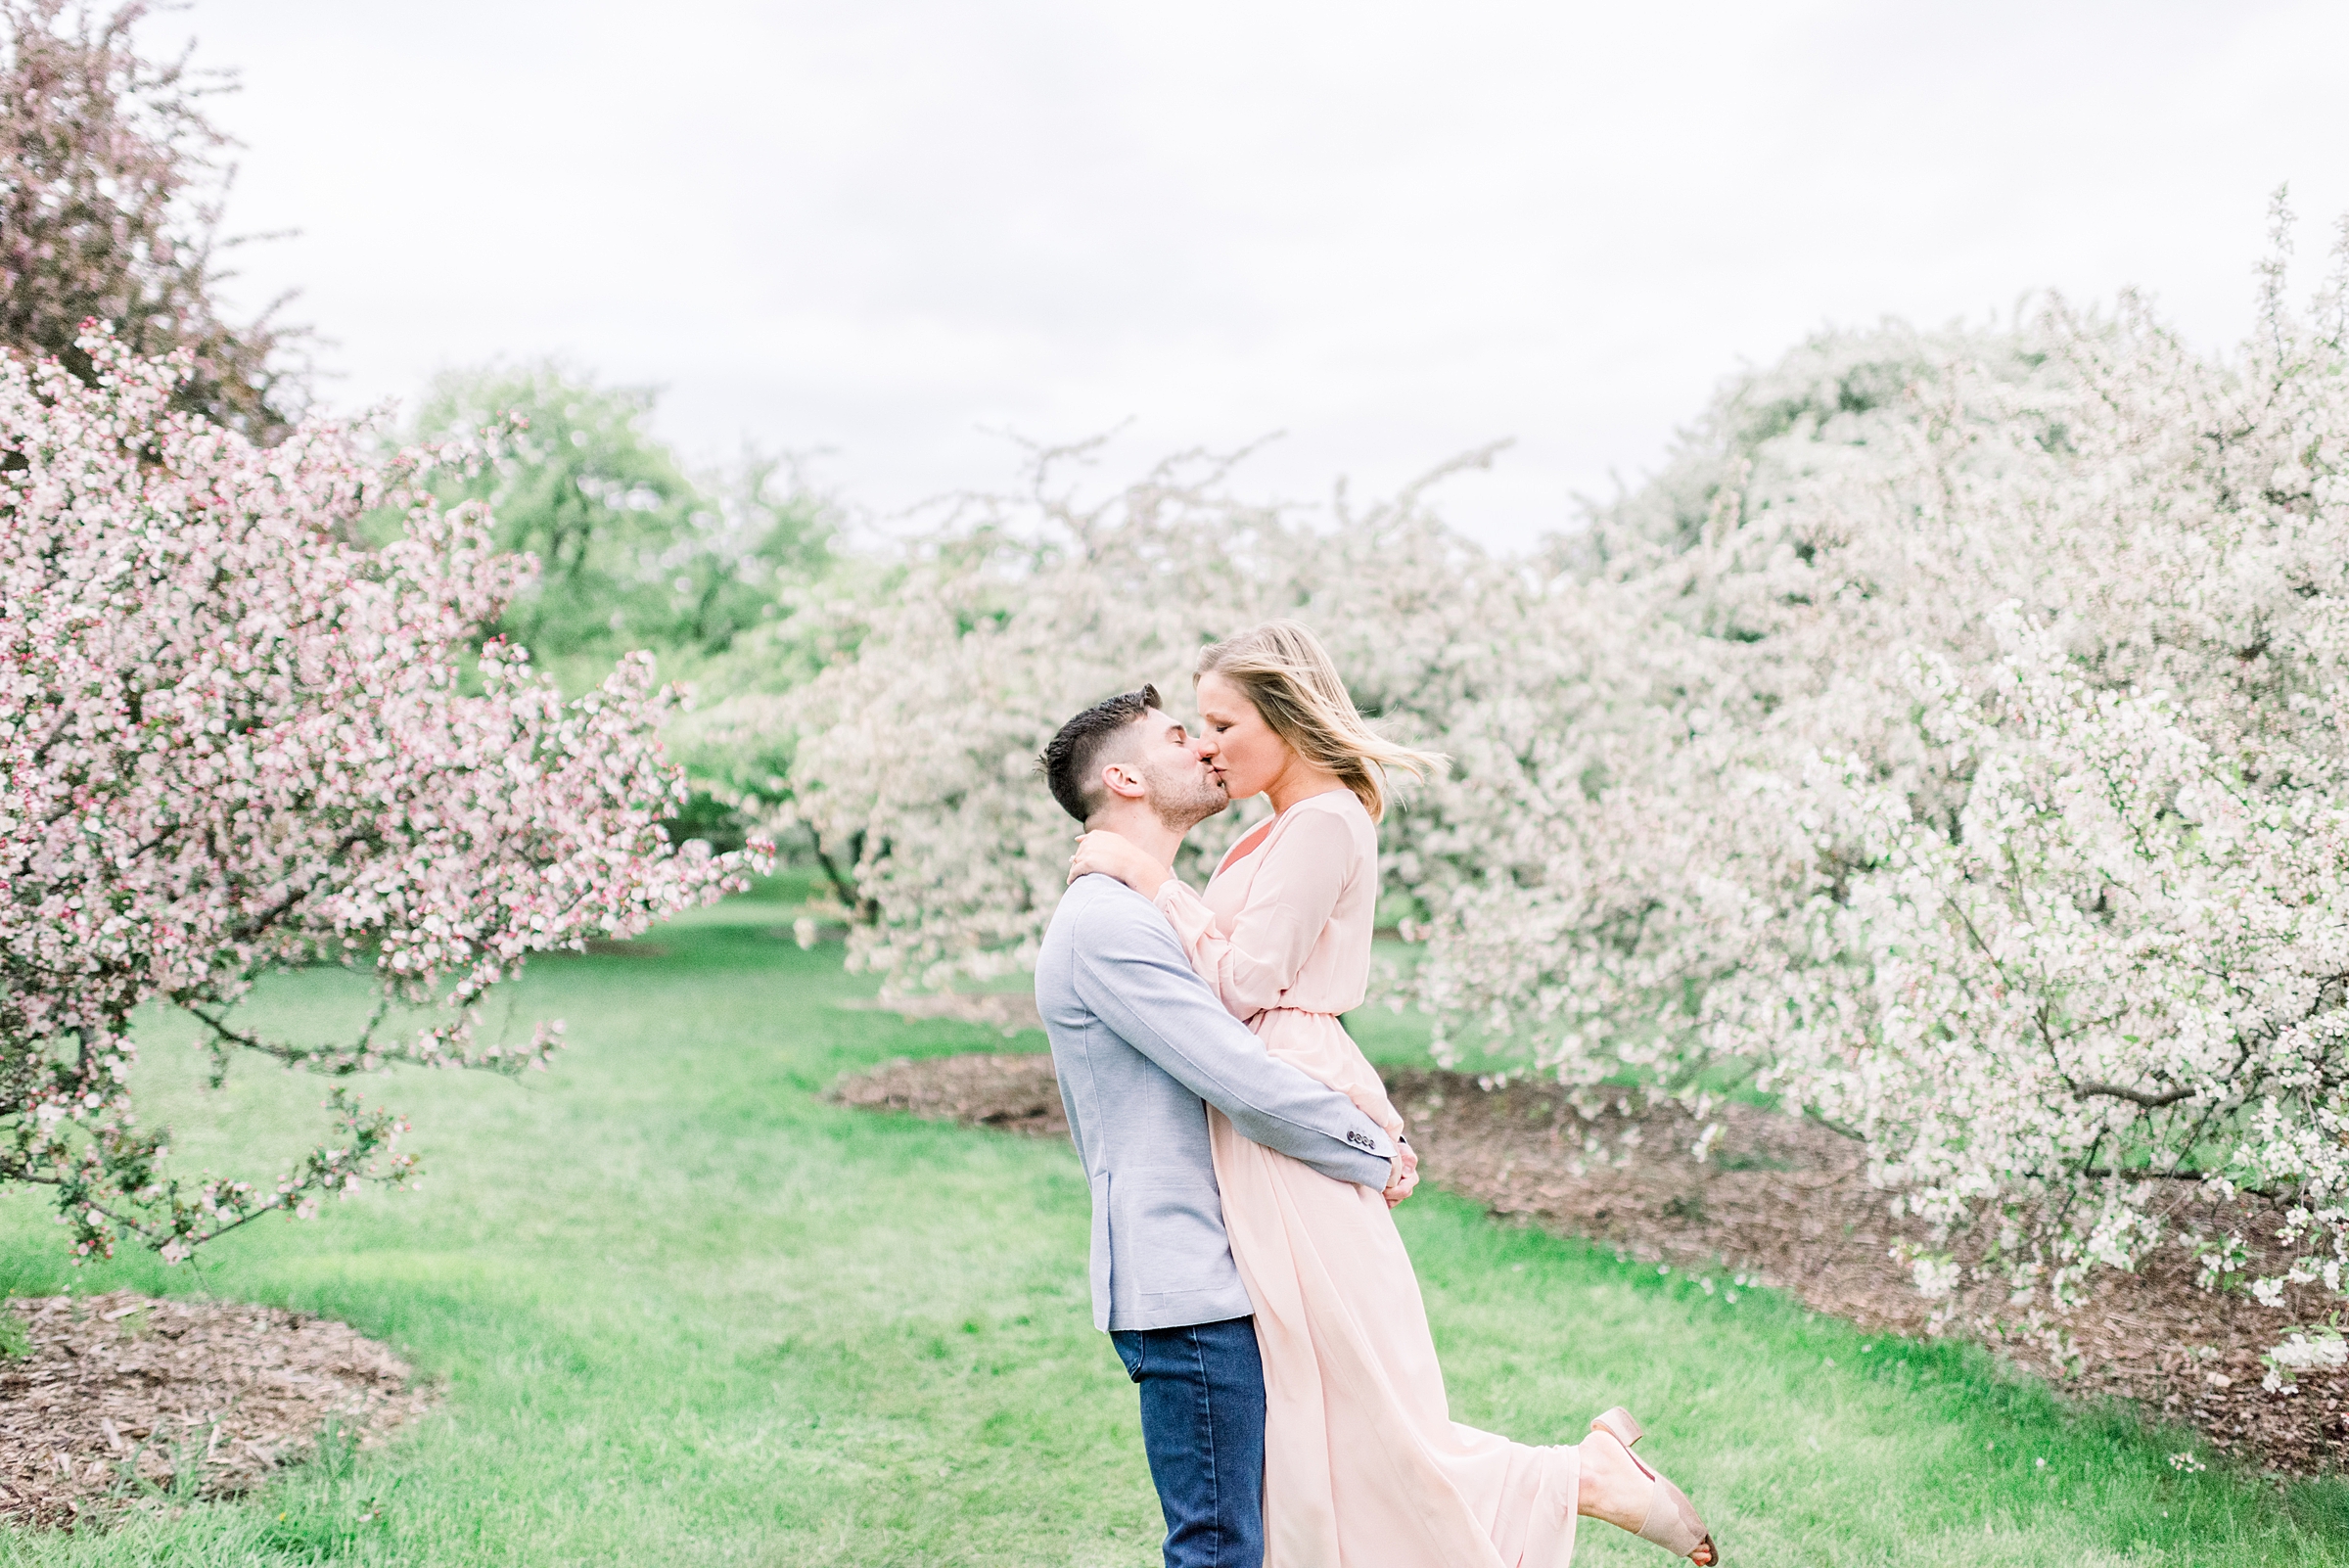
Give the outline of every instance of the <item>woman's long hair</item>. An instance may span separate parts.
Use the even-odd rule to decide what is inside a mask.
[[[1320,640],[1303,623],[1286,619],[1270,622],[1201,651],[1193,681],[1213,672],[1231,682],[1252,703],[1269,727],[1305,761],[1336,776],[1356,794],[1374,822],[1382,818],[1386,805],[1385,774],[1396,769],[1423,779],[1450,762],[1444,754],[1414,750],[1380,737],[1362,719]]]

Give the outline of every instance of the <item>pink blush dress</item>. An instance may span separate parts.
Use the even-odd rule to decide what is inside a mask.
[[[1580,1457],[1575,1447],[1531,1447],[1452,1422],[1415,1274],[1384,1199],[1243,1138],[1210,1107],[1211,1142],[1232,1254],[1252,1301],[1267,1383],[1267,1568],[1561,1568],[1573,1555]],[[1359,800],[1343,788],[1294,805],[1233,846],[1202,896],[1172,880],[1154,898],[1182,939],[1196,970],[1274,1055],[1343,1091],[1392,1133],[1404,1129],[1378,1076],[1338,1021],[1365,997],[1377,887],[1376,831]]]

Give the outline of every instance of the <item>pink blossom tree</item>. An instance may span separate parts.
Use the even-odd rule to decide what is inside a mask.
[[[685,794],[654,736],[665,704],[647,655],[624,659],[600,688],[567,705],[516,647],[486,634],[533,564],[493,551],[483,508],[438,509],[424,482],[451,454],[416,448],[379,471],[353,432],[306,423],[272,449],[172,405],[193,355],[143,360],[95,326],[81,337],[95,386],[57,362],[0,361],[0,1180],[51,1187],[79,1256],[107,1256],[127,1235],[177,1261],[202,1241],[274,1211],[309,1216],[322,1196],[415,1174],[396,1115],[363,1105],[349,1079],[398,1061],[514,1072],[543,1064],[561,1026],[517,1040],[477,1036],[478,1001],[536,951],[629,934],[735,885],[765,849],[725,856],[669,845],[660,825]],[[334,1078],[331,1135],[274,1177],[190,1179],[167,1170],[168,1132],[135,1112],[133,1010],[153,1001],[182,1009],[206,1030],[217,1076],[241,1050]],[[382,990],[371,1017],[331,1040],[269,1035],[243,1021],[235,1006],[268,968],[326,960],[374,971]],[[344,542],[361,509],[405,507],[404,535],[378,552]],[[423,1028],[393,1028],[395,1013],[429,1007]]]
[[[0,345],[33,355],[53,355],[86,381],[96,369],[78,343],[84,320],[110,320],[119,341],[144,355],[190,348],[193,367],[174,389],[174,403],[267,442],[284,434],[306,399],[303,334],[278,322],[274,303],[255,319],[237,320],[218,299],[225,256],[240,241],[219,227],[234,167],[224,161],[236,145],[208,119],[205,100],[235,90],[234,72],[196,68],[188,53],[150,59],[134,37],[153,8],[144,0],[101,7],[70,0],[0,0]]]

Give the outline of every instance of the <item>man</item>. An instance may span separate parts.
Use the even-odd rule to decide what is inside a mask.
[[[1334,1176],[1399,1197],[1404,1185],[1393,1143],[1346,1095],[1269,1055],[1194,973],[1173,929],[1148,899],[1098,873],[1075,881],[1056,909],[1038,957],[1036,991],[1071,1129],[1091,1191],[1090,1274],[1095,1326],[1107,1330],[1140,1394],[1144,1444],[1168,1528],[1164,1551],[1167,1568],[1258,1568],[1263,1556],[1264,1381],[1250,1307],[1225,1236],[1204,1107],[1213,1103],[1243,1135]],[[1170,863],[1187,828],[1229,804],[1219,777],[1149,686],[1083,711],[1060,729],[1038,762],[1057,802],[1089,830],[1111,828]]]

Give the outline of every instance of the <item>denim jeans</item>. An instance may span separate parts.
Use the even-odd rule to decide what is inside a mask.
[[[1263,1557],[1263,1484],[1266,1404],[1262,1363],[1251,1318],[1158,1329],[1114,1331],[1111,1338],[1130,1378],[1139,1385],[1144,1445],[1168,1530],[1163,1549],[1166,1568],[1261,1568]]]

